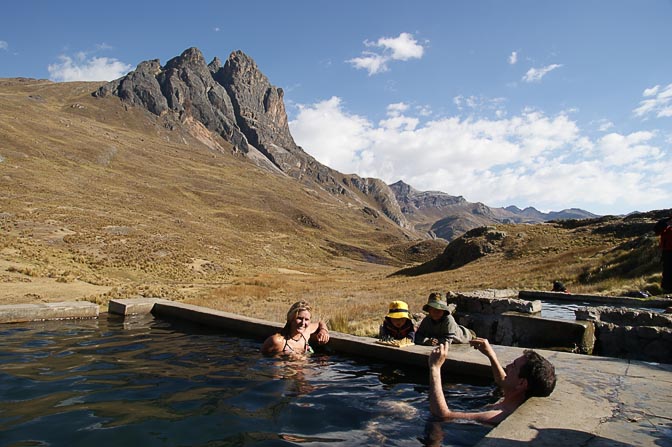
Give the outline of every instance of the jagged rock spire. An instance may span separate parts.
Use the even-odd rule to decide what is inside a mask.
[[[297,180],[319,186],[329,192],[340,196],[344,195],[366,207],[370,205],[378,208],[390,219],[405,228],[409,227],[391,190],[381,179],[363,179],[355,175],[346,176],[320,163],[297,146],[290,133],[282,89],[274,86],[260,70],[254,60],[241,51],[233,51],[224,64],[217,58],[207,65],[201,52],[196,48],[189,48],[179,56],[169,60],[163,67],[155,60],[140,63],[136,69],[125,76],[99,88],[93,95],[99,97],[115,95],[126,101],[143,107],[157,115],[173,112],[181,119],[190,117],[200,122],[208,129],[217,133],[239,150],[245,153],[256,149],[281,171]]]

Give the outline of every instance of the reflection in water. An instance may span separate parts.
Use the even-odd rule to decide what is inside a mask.
[[[130,445],[155,446],[188,446],[353,445],[419,446],[423,437],[423,425],[428,416],[426,371],[415,372],[333,356],[315,355],[302,360],[269,358],[259,355],[259,342],[229,336],[207,329],[145,318],[120,320],[110,319],[36,323],[0,326],[3,343],[0,362],[0,446],[32,445],[118,447],[120,442]],[[494,401],[491,386],[447,385],[446,390],[452,403],[465,409]],[[467,424],[442,423],[443,445],[473,445],[487,432],[488,428]]]

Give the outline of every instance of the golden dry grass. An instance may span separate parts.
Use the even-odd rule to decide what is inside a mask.
[[[553,280],[560,279],[576,292],[618,292],[634,288],[654,291],[660,277],[656,263],[655,237],[642,230],[636,235],[594,231],[594,227],[550,225],[503,225],[498,228],[507,234],[495,252],[458,269],[410,277],[392,275],[402,267],[414,266],[440,253],[446,243],[423,243],[422,256],[410,255],[408,235],[382,216],[372,221],[356,201],[328,194],[313,184],[304,184],[256,167],[219,138],[188,125],[168,128],[165,121],[137,108],[127,108],[115,98],[97,99],[89,96],[98,83],[51,83],[46,81],[0,80],[0,304],[81,299],[106,305],[109,299],[142,296],[158,296],[281,322],[290,303],[303,299],[313,303],[317,317],[330,321],[333,327],[358,335],[375,335],[390,300],[405,299],[413,311],[419,311],[430,290],[468,290],[488,288],[549,289]],[[367,258],[385,260],[386,265],[363,262]]]

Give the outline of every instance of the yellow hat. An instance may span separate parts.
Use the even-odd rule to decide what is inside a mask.
[[[385,316],[391,318],[405,318],[410,319],[409,311],[407,303],[403,301],[392,301],[389,306],[389,313]]]

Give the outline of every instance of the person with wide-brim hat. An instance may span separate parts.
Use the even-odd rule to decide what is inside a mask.
[[[447,341],[458,343],[468,343],[474,336],[473,332],[467,328],[458,324],[451,314],[455,309],[455,304],[448,305],[441,292],[433,292],[429,295],[427,303],[423,306],[423,311],[429,313],[421,322],[416,333],[415,340],[416,344],[436,346]]]
[[[413,344],[415,337],[415,326],[411,317],[407,303],[396,299],[389,304],[388,312],[379,330],[379,339],[384,340],[402,340],[406,339]]]

